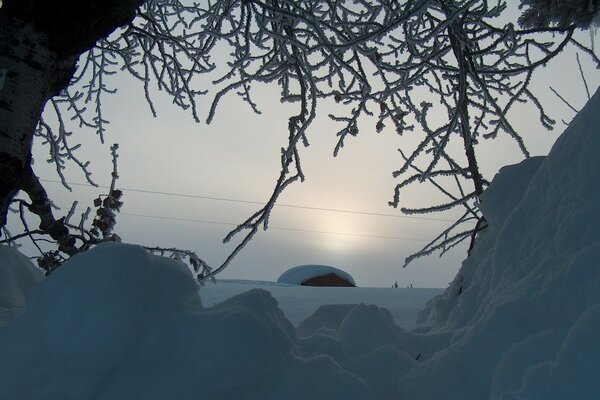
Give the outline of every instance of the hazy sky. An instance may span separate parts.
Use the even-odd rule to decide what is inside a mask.
[[[238,97],[225,98],[212,125],[196,124],[189,114],[176,108],[164,97],[157,100],[159,117],[154,120],[148,110],[140,84],[120,75],[113,83],[121,91],[104,102],[105,115],[112,121],[106,137],[107,146],[102,146],[92,132],[85,132],[72,138],[85,144],[79,155],[92,161],[95,181],[103,186],[109,183],[110,161],[108,145],[117,142],[120,146],[118,186],[124,189],[124,206],[117,220],[117,232],[126,242],[190,249],[215,266],[221,263],[231,248],[220,243],[227,232],[261,206],[243,202],[212,200],[189,196],[213,197],[256,202],[267,201],[278,174],[280,149],[287,139],[287,120],[294,107],[278,103],[277,88],[265,88],[256,99],[263,114],[257,117]],[[410,144],[410,138],[400,138],[390,129],[377,135],[373,121],[365,121],[358,137],[350,139],[338,158],[332,158],[338,127],[327,120],[328,109],[320,108],[321,117],[309,132],[310,147],[301,152],[307,182],[289,187],[280,199],[280,204],[387,214],[382,216],[277,206],[272,216],[270,231],[259,233],[221,277],[273,281],[290,266],[311,263],[334,265],[351,273],[359,286],[391,286],[396,280],[402,286],[445,287],[455,274],[467,252],[462,246],[443,258],[433,256],[415,262],[405,269],[400,268],[405,257],[418,250],[447,225],[452,215],[432,214],[429,219],[407,218],[387,205],[392,198],[395,181],[391,174],[402,162],[396,148]],[[570,120],[575,115],[546,88],[551,85],[580,109],[587,98],[575,59],[575,53],[565,53],[536,79],[535,84],[548,102],[548,109],[556,119]],[[532,113],[524,110],[515,123],[533,154],[546,154],[566,125],[558,123],[554,132],[546,132],[540,127]],[[521,160],[516,145],[507,139],[480,144],[480,162],[485,175],[490,178],[500,166]],[[58,205],[67,206],[75,199],[87,206],[100,193],[99,189],[75,186],[73,193],[67,193],[57,184],[47,182],[47,189]],[[434,192],[424,184],[421,190],[413,190],[404,199],[403,205],[413,206],[435,204]],[[42,179],[57,180],[53,167],[44,163],[45,148],[36,152],[35,170]],[[598,86],[598,73],[586,63],[586,74],[592,90]],[[84,182],[81,172],[72,167],[68,176],[70,182]],[[200,107],[201,115],[205,116],[211,99],[206,97]],[[136,192],[128,189],[173,193],[178,195]]]

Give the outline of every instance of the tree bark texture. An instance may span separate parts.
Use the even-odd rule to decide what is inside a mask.
[[[118,27],[128,23],[134,18],[136,10],[145,0],[106,0],[101,2],[62,0],[53,1],[43,0],[5,0],[0,10],[0,226],[6,225],[8,208],[13,197],[19,189],[24,173],[30,166],[34,132],[46,102],[66,87],[74,74],[78,57],[93,46],[99,40],[107,36]]]
[[[4,78],[0,89],[0,204],[1,208],[0,221],[2,227],[6,222],[7,208],[16,192],[25,166],[30,163],[33,135],[44,105],[54,91],[54,83],[59,69],[57,56],[47,46],[47,37],[34,29],[32,25],[19,20],[2,18],[0,24],[0,69]],[[70,68],[74,67],[74,58],[70,58]]]
[[[131,22],[137,9],[146,0],[105,0],[101,1],[79,0],[4,0],[4,4],[0,11],[15,18],[25,21],[33,25],[38,31],[47,34],[49,46],[59,57],[79,55],[93,47],[99,39],[107,37],[117,28]]]

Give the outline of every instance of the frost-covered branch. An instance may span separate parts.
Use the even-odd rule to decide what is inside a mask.
[[[401,211],[422,213],[464,208],[464,215],[416,255],[445,250],[473,235],[473,230],[460,227],[482,219],[476,202],[489,183],[479,168],[478,143],[506,135],[525,158],[529,156],[525,141],[513,126],[514,111],[523,104],[534,106],[541,126],[551,130],[555,123],[530,85],[534,73],[571,45],[600,64],[593,51],[575,38],[579,22],[527,26],[519,30],[514,23],[500,24],[507,11],[506,1],[466,0],[362,1],[278,0],[215,0],[199,3],[182,0],[147,0],[137,10],[135,18],[80,57],[79,66],[69,87],[53,98],[37,128],[37,135],[49,150],[49,158],[66,188],[63,171],[68,162],[74,162],[92,183],[88,162],[79,160],[70,137],[74,124],[80,129],[93,129],[103,142],[109,119],[103,112],[102,102],[115,91],[112,76],[123,71],[137,79],[151,112],[158,114],[153,99],[157,89],[169,95],[176,106],[189,111],[196,121],[214,122],[225,96],[239,96],[257,116],[262,108],[254,97],[256,86],[277,85],[281,101],[298,105],[298,114],[290,116],[282,141],[280,170],[271,195],[264,205],[225,237],[225,242],[237,240],[233,251],[217,269],[197,261],[199,279],[208,279],[225,268],[260,229],[267,229],[272,209],[286,186],[305,179],[300,162],[302,147],[308,145],[311,127],[321,103],[334,101],[338,107],[329,117],[340,125],[333,154],[338,155],[347,141],[359,136],[359,124],[366,119],[373,120],[376,132],[396,132],[402,158],[393,176],[398,180],[390,206],[399,207],[403,192],[423,183],[434,185],[445,199],[425,207],[417,208],[402,204]],[[81,241],[110,237],[110,214],[97,227],[96,234],[84,230],[82,222],[72,226]],[[418,139],[415,146],[409,148],[405,136]],[[105,199],[119,200],[112,187]],[[209,108],[203,116],[202,102]]]

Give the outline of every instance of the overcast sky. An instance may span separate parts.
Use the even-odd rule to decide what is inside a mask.
[[[172,106],[167,98],[157,98],[158,118],[154,119],[149,112],[139,83],[120,75],[113,82],[120,92],[104,101],[105,114],[111,121],[104,147],[90,131],[73,138],[85,144],[79,155],[92,161],[95,181],[103,186],[109,183],[110,160],[108,144],[119,143],[119,187],[124,189],[124,206],[117,220],[117,232],[126,242],[191,249],[214,266],[220,264],[231,248],[220,243],[227,232],[255,211],[268,199],[279,172],[279,155],[287,137],[287,120],[294,107],[280,104],[276,88],[263,88],[256,99],[263,114],[256,117],[238,97],[225,98],[212,125],[194,123],[190,115]],[[360,135],[350,140],[337,159],[332,157],[337,129],[327,118],[328,111],[325,106],[319,110],[321,117],[309,132],[310,147],[302,151],[302,159],[307,180],[286,190],[272,216],[270,231],[259,233],[221,277],[273,281],[290,266],[312,263],[331,265],[348,271],[360,286],[391,286],[396,280],[401,286],[445,287],[455,274],[467,252],[462,246],[443,258],[433,256],[415,262],[405,269],[400,268],[405,257],[418,250],[446,226],[452,215],[434,214],[421,218],[408,218],[387,205],[392,198],[395,181],[391,174],[402,163],[397,148],[410,145],[410,138],[400,138],[390,129],[377,135],[373,121],[364,121]],[[580,109],[587,97],[578,70],[574,52],[569,52],[548,67],[534,82],[554,118],[569,120],[575,115],[548,90],[550,84]],[[524,110],[522,115],[515,115],[515,127],[524,137],[533,155],[546,154],[565,126],[561,121],[553,133],[542,130],[531,112]],[[514,143],[502,139],[480,144],[479,158],[484,174],[491,178],[501,165],[517,162],[521,159]],[[102,190],[74,185],[73,193],[67,193],[57,184],[47,182],[47,189],[58,204],[66,207],[75,199],[86,205]],[[427,205],[436,203],[431,188],[424,186],[405,196],[403,205]],[[44,162],[46,150],[37,148],[35,170],[43,180],[57,180],[56,172]],[[586,76],[593,90],[599,85],[598,73],[586,62]],[[68,175],[69,182],[84,183],[83,175],[73,167]],[[298,208],[289,206],[356,211],[386,215],[377,215]],[[206,98],[199,110],[206,115],[210,99]],[[229,199],[234,201],[207,199],[203,197]],[[162,193],[145,193],[137,190]]]

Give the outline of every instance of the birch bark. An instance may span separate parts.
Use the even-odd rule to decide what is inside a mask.
[[[37,180],[31,168],[31,151],[35,130],[46,102],[68,85],[74,73],[79,56],[94,46],[99,39],[106,37],[119,27],[131,22],[137,10],[146,0],[106,0],[101,2],[74,0],[3,0],[0,9],[0,228],[6,224],[8,208],[17,190],[24,190],[31,196],[34,210],[49,210],[47,196],[37,196],[40,189],[29,184]],[[47,220],[50,216],[41,216],[42,221]],[[35,203],[41,199],[45,200],[41,204]]]
[[[45,34],[38,31],[31,25],[19,20],[3,17],[0,23],[0,193],[0,227],[5,224],[9,204],[17,190],[24,170],[31,160],[31,149],[35,129],[46,101],[57,92],[57,81],[63,78],[65,70],[74,70],[76,58],[70,57],[59,59],[56,54],[47,47],[48,40]]]

